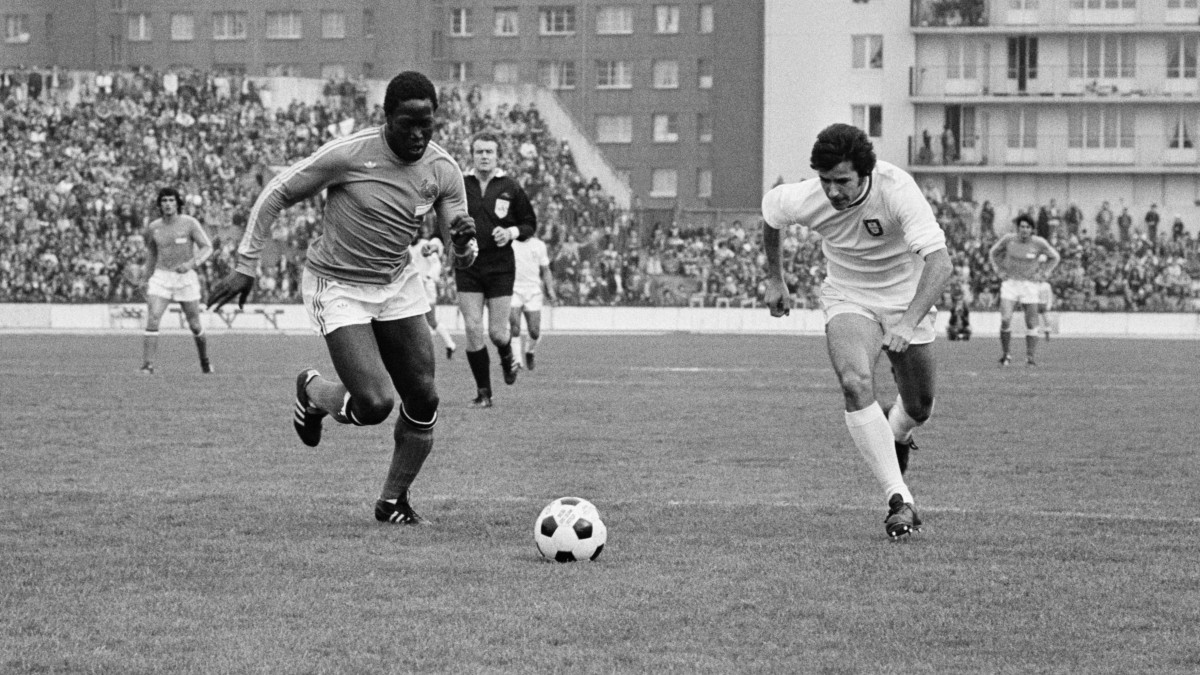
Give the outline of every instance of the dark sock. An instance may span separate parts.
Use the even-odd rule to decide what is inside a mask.
[[[485,347],[477,351],[467,351],[466,356],[478,389],[491,389],[490,376],[490,359],[488,351]]]
[[[1011,335],[1011,331],[1006,331],[1002,330],[1000,333],[1000,338],[1003,354],[1007,355],[1010,351]]]

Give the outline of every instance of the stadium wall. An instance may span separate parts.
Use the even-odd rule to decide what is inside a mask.
[[[543,312],[543,330],[550,332],[673,332],[769,334],[775,333],[822,334],[822,317],[818,310],[793,310],[791,316],[775,319],[763,308],[623,307],[552,307]],[[0,304],[0,332],[135,332],[144,328],[144,304]],[[1151,313],[1143,314],[1065,312],[1051,314],[1056,333],[1063,337],[1107,337],[1200,339],[1200,313]],[[244,311],[228,310],[204,314],[205,330],[211,333],[238,332],[310,332],[308,321],[302,305],[249,305]],[[995,312],[973,312],[970,318],[975,337],[998,335],[999,315]],[[463,332],[462,320],[455,306],[438,306],[438,317],[456,333]],[[183,332],[187,329],[177,307],[172,308],[159,327],[165,332]],[[944,337],[948,313],[939,312],[938,333]],[[1018,317],[1013,325],[1024,326]]]

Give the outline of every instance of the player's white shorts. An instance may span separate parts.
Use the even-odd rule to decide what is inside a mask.
[[[1038,305],[1044,305],[1048,310],[1053,304],[1053,291],[1050,283],[1044,281],[1038,283]]]
[[[304,304],[313,330],[322,335],[328,335],[338,328],[351,325],[367,324],[373,321],[386,321],[424,315],[431,309],[420,274],[410,267],[404,270],[396,281],[385,285],[368,285],[352,284],[326,279],[313,274],[306,268],[302,278],[302,291]]]
[[[840,291],[834,288],[828,283],[823,283],[819,299],[827,325],[833,317],[842,314],[854,314],[862,316],[878,323],[885,328],[897,324],[907,310],[907,306],[891,305],[869,305],[850,300]],[[934,306],[918,324],[915,329],[910,344],[931,344],[936,338],[935,323],[938,309]]]
[[[183,273],[162,269],[156,269],[149,280],[147,294],[172,301],[183,302],[199,302],[201,297],[201,287],[198,275],[193,269]]]
[[[1007,279],[1002,281],[1000,289],[1000,300],[1022,304],[1039,304],[1039,282],[1029,280]]]
[[[537,312],[543,309],[544,295],[539,285],[538,289],[514,287],[511,302],[511,307],[520,309],[531,312]]]

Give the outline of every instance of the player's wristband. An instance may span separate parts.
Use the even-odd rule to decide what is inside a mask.
[[[478,245],[475,239],[471,239],[465,247],[461,249],[456,244],[453,248],[454,266],[457,269],[465,269],[470,267],[474,262],[478,253]]]

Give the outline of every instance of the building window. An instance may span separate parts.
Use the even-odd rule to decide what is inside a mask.
[[[606,6],[598,8],[596,17],[597,25],[596,31],[598,35],[624,35],[633,33],[633,8],[626,6]]]
[[[653,141],[657,143],[676,143],[679,139],[676,117],[674,114],[654,114],[652,118],[653,137]]]
[[[125,0],[110,0],[110,10],[114,13],[122,13],[126,11],[126,4]]]
[[[698,80],[697,84],[698,88],[703,90],[712,89],[713,83],[712,62],[707,59],[699,59],[697,65]]]
[[[1078,107],[1068,112],[1068,147],[1075,149],[1113,149],[1134,147],[1134,116],[1130,110],[1123,111],[1113,107]]]
[[[652,169],[650,197],[671,198],[676,197],[678,193],[677,189],[678,175],[676,169]]]
[[[471,27],[472,13],[470,8],[454,8],[450,10],[450,35],[458,37],[468,37],[472,35]]]
[[[497,84],[516,84],[520,82],[519,69],[518,63],[513,61],[498,61],[493,64],[493,82]]]
[[[22,14],[16,15],[6,15],[5,20],[6,29],[5,36],[5,42],[12,44],[20,44],[29,43],[31,36],[28,27],[29,22],[28,15]]]
[[[712,119],[710,115],[705,113],[699,113],[697,116],[697,138],[698,142],[704,144],[711,143],[713,139]]]
[[[346,67],[342,64],[322,64],[321,69],[321,79],[326,80],[342,80],[346,78]]]
[[[1193,133],[1190,128],[1193,126],[1193,121],[1189,115],[1180,112],[1175,114],[1170,120],[1169,137],[1168,147],[1172,149],[1190,149],[1194,148]]]
[[[556,90],[563,90],[576,89],[576,70],[574,61],[541,61],[538,65],[538,71],[539,83],[549,89]]]
[[[243,12],[219,12],[213,14],[213,40],[247,40],[247,14]]]
[[[1134,78],[1136,69],[1135,56],[1135,43],[1133,35],[1098,34],[1071,38],[1069,45],[1069,77],[1073,79],[1109,79]]]
[[[363,9],[363,32],[365,38],[374,38],[375,36],[374,26],[375,22],[373,9]]]
[[[1193,35],[1167,36],[1167,70],[1166,75],[1168,79],[1195,79],[1197,75],[1197,37]]]
[[[301,13],[296,11],[283,11],[279,12],[266,12],[266,29],[265,38],[270,39],[302,39],[302,31]]]
[[[1037,147],[1037,111],[1029,108],[1010,108],[1007,113],[1007,148],[1012,149],[1033,149]]]
[[[505,7],[507,8],[497,8],[494,13],[494,26],[493,35],[498,36],[508,37],[519,35],[519,13],[517,8]]]
[[[150,15],[145,13],[129,15],[127,21],[127,38],[130,42],[147,41],[151,41],[151,30]]]
[[[628,115],[597,115],[596,120],[596,143],[623,144],[632,143],[632,117]]]
[[[680,19],[680,9],[678,5],[657,5],[654,7],[655,19],[655,34],[675,34],[679,33]]]
[[[472,64],[469,62],[452,62],[447,65],[447,79],[456,82],[464,82],[472,79]]]
[[[675,89],[679,87],[678,70],[678,62],[673,60],[656,60],[653,64],[653,87],[656,89]]]
[[[345,13],[340,11],[325,11],[321,13],[322,39],[344,39],[346,36],[346,26]]]
[[[714,30],[714,9],[712,4],[702,4],[699,8],[699,19],[698,32],[701,34],[711,34]]]
[[[851,105],[851,123],[855,126],[865,131],[869,137],[876,138],[882,137],[883,131],[882,106],[878,105]]]
[[[194,18],[192,14],[182,13],[171,14],[170,21],[170,39],[173,41],[190,41],[195,39],[195,33]]]
[[[294,77],[298,78],[303,76],[303,68],[298,64],[267,64],[265,68],[265,73],[267,77]]]
[[[630,69],[626,61],[597,61],[597,89],[628,89],[632,86]]]
[[[707,199],[712,197],[712,171],[709,169],[699,169],[697,172],[697,197],[703,199]]]
[[[541,35],[574,35],[576,28],[576,19],[575,8],[570,6],[539,7],[539,30]]]
[[[852,69],[881,69],[883,65],[883,35],[853,35],[852,40]]]

